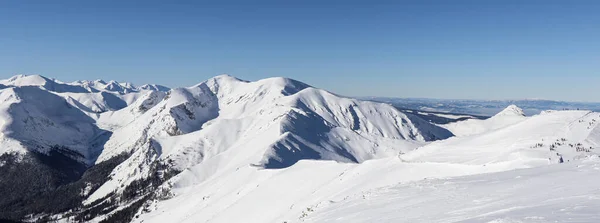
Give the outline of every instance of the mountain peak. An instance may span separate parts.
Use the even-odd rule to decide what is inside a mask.
[[[165,86],[154,84],[145,84],[137,88],[140,90],[152,90],[157,91],[166,92],[170,90],[170,88]]]
[[[294,94],[304,89],[311,87],[311,86],[300,81],[295,80],[293,79],[281,77],[271,77],[273,78],[268,78],[260,80],[259,82],[262,82],[271,84],[277,86],[283,87],[282,93],[285,95],[289,95]]]
[[[107,84],[108,85],[119,85],[119,83],[118,82],[114,80],[110,80]]]
[[[513,104],[514,105],[510,105],[506,108],[494,116],[525,116],[525,114],[522,109],[517,106]]]
[[[236,77],[232,76],[228,74],[222,74],[211,78],[208,80],[213,80],[216,82],[247,82],[249,81],[242,80]]]
[[[40,75],[29,75],[19,74],[5,80],[2,80],[1,83],[6,85],[23,86],[41,86],[45,85],[48,81],[53,81],[49,79]]]
[[[113,80],[111,80],[104,88],[105,90],[112,91],[123,91],[123,87],[117,82]]]

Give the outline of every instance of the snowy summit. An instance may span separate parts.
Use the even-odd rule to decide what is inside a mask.
[[[509,106],[494,116],[519,116],[524,117],[525,115],[525,114],[522,109],[518,107],[515,105],[511,105]]]

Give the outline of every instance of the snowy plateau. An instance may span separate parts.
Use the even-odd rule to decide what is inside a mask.
[[[226,75],[217,76],[190,87],[172,89],[158,85],[136,86],[132,84],[98,80],[67,83],[37,75],[18,75],[0,82],[0,220],[18,222],[271,222],[275,223],[310,222],[600,222],[600,113],[582,110],[545,110],[531,116],[513,104],[489,118],[447,114],[437,115],[458,120],[433,123],[384,103],[366,101],[345,97],[287,78],[269,78],[250,82]]]

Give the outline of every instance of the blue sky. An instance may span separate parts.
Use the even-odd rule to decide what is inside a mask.
[[[600,101],[600,1],[351,1],[178,1],[172,4],[165,1],[126,2],[118,1],[5,1],[0,3],[0,75],[6,78],[15,74],[38,74],[66,81],[82,79],[112,79],[137,83],[160,83],[171,87],[190,86],[223,72],[249,81],[274,76],[290,77],[343,95],[477,99],[505,99],[538,98],[577,101]]]

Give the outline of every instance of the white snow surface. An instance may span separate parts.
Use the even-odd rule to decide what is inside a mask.
[[[397,157],[370,160],[359,164],[324,161],[301,161],[285,169],[262,169],[234,161],[237,154],[221,155],[186,169],[167,184],[172,188],[173,198],[152,203],[150,212],[140,212],[139,222],[393,222],[597,222],[599,218],[595,211],[600,205],[595,177],[600,169],[598,154],[594,149],[587,151],[577,151],[575,144],[587,148],[596,146],[600,139],[597,121],[600,114],[586,111],[553,111],[531,117],[523,117],[520,122],[480,134],[437,141]],[[564,158],[564,163],[557,164],[560,157]],[[561,144],[549,150],[557,142]]]
[[[462,121],[441,125],[443,127],[451,131],[454,135],[459,136],[466,136],[479,134],[498,129],[503,128],[508,126],[519,122],[525,120],[525,115],[522,109],[514,105],[510,105],[502,111],[497,114],[496,115],[484,120],[474,119],[470,119]]]
[[[144,85],[137,87],[130,83],[121,83],[114,81],[106,82],[102,80],[88,81],[77,81],[70,83],[65,83],[58,80],[48,78],[38,75],[17,75],[8,79],[0,80],[0,88],[35,86],[59,95],[65,98],[74,106],[86,112],[95,113],[101,113],[107,111],[113,111],[122,109],[132,103],[139,97],[144,94],[151,91],[156,91],[167,92],[169,88],[159,85]]]
[[[557,162],[559,157],[563,157],[564,161],[576,159],[582,154],[593,153],[593,150],[580,152],[576,151],[577,144],[582,144],[578,147],[584,148],[595,147],[598,139],[597,131],[598,127],[599,113],[584,111],[556,111],[525,118],[521,121],[493,131],[489,131],[481,134],[461,137],[455,137],[445,140],[434,142],[411,153],[401,156],[403,160],[414,162],[432,162],[477,164],[481,165],[500,162],[512,162],[516,160],[531,162],[532,167],[550,162]],[[551,151],[552,144],[559,143]]]
[[[138,222],[162,222],[167,221],[182,222],[299,222],[303,220],[303,213],[330,202],[347,199],[373,189],[402,182],[421,180],[426,177],[443,177],[511,169],[511,166],[499,165],[486,167],[456,164],[416,163],[405,163],[396,158],[372,160],[360,164],[338,163],[327,161],[301,161],[288,168],[272,170],[263,170],[245,166],[216,173],[211,177],[205,178],[212,164],[207,163],[185,171],[172,180],[175,198],[155,203],[152,211],[143,215]]]
[[[600,172],[600,162],[596,161],[579,162],[497,173],[454,178],[443,178],[401,183],[359,193],[344,199],[327,201],[321,204],[304,218],[304,222],[488,222],[492,223],[565,222],[600,222],[600,216],[596,210],[600,210],[600,194],[598,188],[599,181],[597,177]]]
[[[93,141],[94,137],[102,133],[100,129],[95,126],[94,120],[78,109],[72,106],[62,97],[36,87],[18,87],[4,89],[0,91],[0,128],[2,139],[0,148],[2,153],[10,151],[21,152],[27,148],[46,153],[49,151],[50,147],[58,145],[67,147],[72,150],[77,152],[85,157],[89,157],[94,151],[89,149],[88,144]]]
[[[82,160],[90,164],[102,162],[122,153],[131,153],[130,157],[113,170],[108,181],[83,202],[88,204],[113,192],[118,192],[134,181],[152,175],[150,164],[156,161],[166,162],[181,172],[160,187],[172,191],[170,199],[152,201],[133,221],[140,222],[518,222],[597,222],[600,205],[597,176],[600,166],[597,150],[600,146],[600,113],[585,111],[548,111],[527,118],[519,107],[513,106],[486,120],[468,120],[441,126],[433,125],[417,117],[400,112],[389,105],[346,98],[287,78],[272,78],[248,82],[224,74],[187,88],[168,89],[158,85],[136,87],[132,84],[98,80],[66,83],[36,75],[19,75],[0,82],[0,153],[34,151],[47,152],[54,145],[64,146],[82,155]]]
[[[226,75],[213,78],[192,87],[173,89],[159,102],[153,101],[147,110],[134,117],[120,114],[133,112],[136,108],[129,107],[113,113],[105,113],[111,117],[117,114],[125,120],[119,122],[125,125],[115,130],[112,138],[108,141],[102,154],[98,160],[100,162],[124,151],[132,151],[153,141],[160,150],[161,157],[174,157],[190,153],[202,156],[215,156],[234,148],[236,156],[248,153],[251,163],[266,165],[287,166],[301,158],[330,159],[345,162],[360,162],[370,159],[392,156],[401,151],[408,151],[432,139],[445,138],[452,136],[449,132],[412,116],[408,116],[387,105],[344,98],[290,79],[280,78],[272,78],[251,82],[242,81]],[[178,159],[174,159],[180,168],[187,168],[201,160],[188,163]],[[104,118],[102,114],[99,120],[101,126],[113,118]],[[252,144],[254,148],[243,148]]]
[[[100,198],[113,191],[122,189],[116,185],[126,184],[147,174],[140,163],[156,159],[168,161],[180,170],[209,165],[200,178],[207,178],[219,172],[235,169],[241,166],[252,168],[284,168],[304,159],[327,160],[349,163],[358,163],[377,158],[394,157],[400,152],[405,153],[432,140],[450,137],[450,132],[420,119],[400,112],[388,105],[345,98],[291,79],[281,78],[269,78],[253,82],[243,81],[227,75],[222,75],[188,88],[180,88],[169,91],[161,101],[153,100],[145,111],[136,111],[138,102],[122,110],[111,113],[102,114],[99,119],[99,126],[113,126],[115,130],[97,161],[101,162],[124,152],[134,152],[134,156],[118,167],[111,180],[94,193],[86,202]],[[117,116],[123,121],[107,123]],[[152,151],[153,155],[149,155],[146,151]],[[139,100],[148,100],[143,97]]]
[[[139,89],[128,83],[122,84],[113,81],[109,82],[123,87],[120,91],[113,91],[105,88],[106,83],[100,80],[94,81],[79,81],[71,83],[67,83],[37,75],[19,75],[0,81],[0,154],[11,152],[24,153],[28,151],[47,153],[56,148],[77,152],[71,157],[92,165],[102,150],[102,145],[107,133],[106,129],[98,125],[97,119],[107,111],[121,110],[134,102],[140,97],[147,94],[165,94],[159,91]]]

